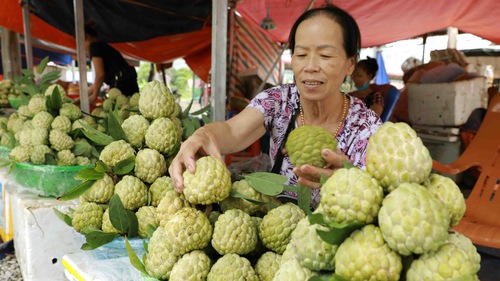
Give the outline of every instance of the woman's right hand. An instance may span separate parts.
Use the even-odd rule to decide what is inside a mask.
[[[184,187],[183,182],[182,173],[187,169],[189,172],[194,173],[196,169],[195,163],[198,158],[209,155],[222,160],[221,154],[215,138],[211,132],[205,126],[200,128],[184,142],[182,144],[179,151],[169,166],[169,174],[173,181],[175,189],[178,193],[182,193]]]

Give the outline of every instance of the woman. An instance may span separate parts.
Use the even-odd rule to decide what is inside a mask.
[[[383,96],[381,92],[375,91],[370,87],[370,83],[375,77],[378,70],[378,64],[376,59],[368,57],[368,58],[364,60],[360,60],[356,65],[356,67],[352,76],[355,86],[357,90],[349,94],[360,99],[364,102],[366,106],[374,111],[379,116],[381,116],[384,106],[384,100]]]
[[[95,104],[95,101],[98,96],[103,83],[105,83],[112,88],[118,88],[126,96],[130,96],[139,91],[137,80],[137,74],[134,67],[130,66],[120,53],[115,49],[104,42],[98,40],[97,33],[90,23],[85,25],[85,44],[87,52],[90,56],[94,68],[95,76],[94,82],[89,88],[89,100],[90,104]]]
[[[366,147],[370,136],[377,130],[381,123],[379,117],[372,111],[367,109],[362,102],[341,92],[340,87],[346,77],[353,72],[360,45],[360,34],[356,23],[352,17],[344,11],[334,6],[329,5],[324,7],[310,10],[301,15],[292,28],[289,39],[292,56],[292,68],[297,83],[278,86],[266,90],[257,95],[243,111],[229,120],[209,124],[199,129],[182,144],[181,148],[169,168],[170,175],[173,179],[177,191],[182,192],[182,172],[186,167],[190,172],[195,172],[195,157],[200,154],[209,155],[219,158],[224,154],[240,151],[259,139],[269,130],[271,135],[270,154],[274,172],[287,176],[288,180],[287,184],[294,185],[298,183],[313,189],[313,202],[317,203],[319,199],[320,178],[322,174],[328,177],[337,169],[342,167],[342,161],[347,160],[359,167],[364,167]],[[304,125],[318,125],[328,130],[335,136],[339,143],[337,151],[323,150],[322,154],[329,164],[323,168],[318,168],[308,165],[293,168],[287,155],[282,155],[281,145],[286,139],[287,129]]]

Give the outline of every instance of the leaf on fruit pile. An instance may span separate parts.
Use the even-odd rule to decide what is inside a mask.
[[[258,191],[263,194],[270,196],[275,196],[279,194],[283,191],[283,185],[288,179],[284,176],[273,173],[265,172],[258,172],[244,175],[244,177],[254,189]]]
[[[53,210],[56,216],[69,226],[72,227],[73,227],[72,222],[72,218],[67,214],[63,213],[57,209],[55,208],[53,208]]]
[[[57,198],[57,200],[61,201],[65,201],[75,199],[82,195],[83,194],[89,189],[90,189],[95,182],[95,180],[88,180],[75,187],[63,195]]]
[[[118,162],[112,169],[115,174],[121,175],[125,175],[129,173],[134,169],[135,165],[135,156],[131,156],[119,162]]]
[[[129,256],[129,259],[131,263],[136,269],[145,274],[147,274],[147,272],[144,265],[141,261],[137,256],[130,244],[126,236],[125,238],[125,243],[127,252]]]
[[[319,213],[309,214],[308,217],[310,224],[319,224],[329,229],[328,231],[316,230],[316,231],[322,240],[332,245],[339,245],[354,231],[364,226],[364,223],[358,222],[344,223],[326,222],[323,215]]]
[[[118,237],[118,233],[112,232],[104,232],[100,230],[93,228],[84,228],[85,235],[86,239],[86,243],[84,243],[81,247],[82,250],[93,250],[103,245],[107,244],[111,242],[116,238]]]

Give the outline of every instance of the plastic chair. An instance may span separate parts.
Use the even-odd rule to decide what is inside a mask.
[[[434,170],[447,174],[458,174],[472,167],[478,167],[480,173],[475,185],[471,193],[466,200],[466,212],[459,224],[454,227],[455,230],[471,239],[474,244],[492,248],[500,249],[500,194],[496,194],[500,185],[500,132],[499,128],[500,120],[500,93],[496,93],[492,98],[490,102],[484,119],[479,129],[469,145],[456,161],[448,165],[444,165],[434,160],[433,166]]]
[[[388,91],[385,99],[383,111],[381,115],[381,119],[383,123],[384,122],[388,121],[391,116],[395,106],[402,92],[395,87],[391,85]]]

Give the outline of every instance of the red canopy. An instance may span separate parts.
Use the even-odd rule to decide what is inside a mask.
[[[352,14],[359,24],[361,31],[363,47],[375,46],[413,37],[445,28],[449,26],[453,26],[464,32],[471,33],[483,38],[500,44],[500,22],[497,18],[500,13],[500,2],[496,0],[458,0],[454,1],[442,0],[425,1],[417,0],[340,0],[332,2],[345,9]],[[197,31],[153,38],[145,41],[113,44],[118,50],[131,57],[158,63],[167,63],[181,57],[185,58],[189,65],[199,77],[206,80],[210,66],[211,53],[210,48],[211,42],[211,27],[206,27]],[[270,8],[270,15],[276,24],[276,30],[265,31],[276,41],[287,42],[290,28],[294,21],[308,6],[311,0],[268,0],[264,1],[246,0],[237,1],[236,11],[251,23],[260,28],[260,22],[266,15],[267,4]],[[44,40],[67,47],[75,49],[75,41],[73,37],[47,24],[35,16],[31,14],[31,23],[32,36]],[[19,33],[23,33],[21,10],[18,0],[0,0],[0,25]],[[315,6],[323,5],[326,1],[315,1]],[[137,15],[138,20],[148,15]]]

